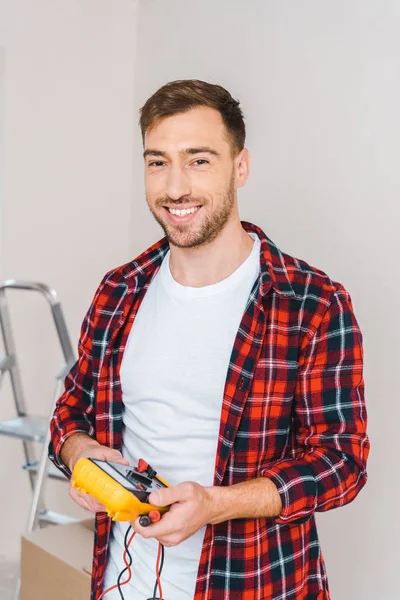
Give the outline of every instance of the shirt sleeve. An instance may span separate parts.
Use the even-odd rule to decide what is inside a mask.
[[[261,475],[269,478],[275,483],[282,501],[282,512],[276,519],[276,523],[285,523],[297,520],[305,520],[316,511],[324,511],[350,503],[367,482],[366,463],[369,451],[369,442],[366,431],[367,418],[364,397],[362,334],[354,314],[350,296],[341,284],[336,284],[336,290],[332,292],[329,305],[317,329],[300,352],[299,365],[294,398],[294,418],[296,443],[290,456],[265,466],[261,471]]]
[[[82,432],[94,437],[95,429],[94,402],[95,396],[92,373],[92,346],[95,308],[104,286],[105,277],[96,292],[91,305],[82,323],[78,347],[78,359],[75,363],[66,377],[64,392],[56,403],[50,424],[51,440],[49,446],[49,458],[67,477],[71,478],[71,473],[61,460],[61,448],[65,441],[74,433]]]

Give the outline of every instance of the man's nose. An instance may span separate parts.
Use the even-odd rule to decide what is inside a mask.
[[[191,188],[188,176],[184,173],[183,169],[177,167],[175,168],[170,168],[167,184],[167,188],[166,192],[169,197],[173,200],[177,200],[184,196],[190,195],[191,192]]]

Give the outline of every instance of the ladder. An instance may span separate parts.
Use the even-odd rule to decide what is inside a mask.
[[[46,509],[43,503],[43,494],[45,482],[47,477],[66,480],[63,474],[51,464],[48,458],[48,445],[50,441],[50,435],[49,424],[55,403],[62,393],[64,380],[75,360],[62,309],[55,290],[45,284],[25,281],[9,280],[0,285],[0,323],[5,355],[0,360],[0,387],[4,376],[8,374],[11,381],[11,388],[16,410],[16,417],[9,420],[0,421],[0,435],[8,436],[22,441],[24,452],[25,462],[24,469],[28,472],[32,494],[32,498],[26,531],[30,533],[38,526],[47,523],[60,524],[78,521],[78,519]],[[41,294],[49,304],[65,363],[57,374],[52,406],[47,417],[31,416],[27,412],[8,308],[7,295],[9,290],[35,291]],[[33,444],[40,442],[43,446],[40,459],[36,461]],[[19,599],[19,591],[20,583],[18,580],[15,600]]]

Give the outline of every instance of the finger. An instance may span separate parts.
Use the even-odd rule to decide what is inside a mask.
[[[140,517],[139,517],[133,521],[130,522],[130,524],[133,530],[134,531],[139,534],[142,534],[142,530],[144,529],[146,529],[141,526],[139,521]]]
[[[121,456],[114,459],[114,463],[115,462],[119,464],[129,465],[129,461],[123,457]]]
[[[86,498],[79,492],[73,488],[70,488],[69,494],[72,500],[80,506],[86,510],[91,511],[89,512],[94,512],[91,507]]]
[[[155,537],[152,534],[152,525],[146,526],[142,526],[140,523],[140,517],[138,517],[135,521],[131,522],[131,525],[134,531],[140,535],[145,538],[151,537]]]
[[[184,495],[179,486],[172,487],[159,489],[151,493],[149,497],[149,503],[159,507],[168,506],[176,502],[184,499]]]
[[[129,465],[129,461],[125,458],[122,455],[120,451],[111,449],[107,452],[104,452],[104,458],[109,461],[111,462],[115,462],[121,464]]]
[[[87,510],[94,512],[102,512],[106,511],[106,508],[92,496],[79,491],[71,487],[70,490],[70,497],[81,506]]]
[[[73,500],[79,504],[79,505],[87,510],[91,510],[91,506],[89,502],[87,497],[83,494],[75,490],[70,494]]]
[[[96,499],[91,496],[89,496],[88,500],[87,500],[93,511],[94,512],[107,512],[107,508]]]
[[[166,516],[165,514],[162,519],[156,523],[152,523],[151,525],[145,527],[140,524],[140,517],[131,523],[132,528],[140,535],[144,538],[154,538],[158,539],[165,536],[168,536],[176,532],[177,527],[176,523],[172,522],[165,518]]]

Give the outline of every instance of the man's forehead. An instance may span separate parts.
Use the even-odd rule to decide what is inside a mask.
[[[168,146],[176,151],[183,152],[190,148],[212,148],[217,151],[222,150],[224,145],[229,143],[227,137],[227,133],[220,113],[214,109],[207,107],[197,107],[192,110],[163,118],[156,122],[145,134],[144,143],[145,149],[156,148],[163,151],[162,146]]]

